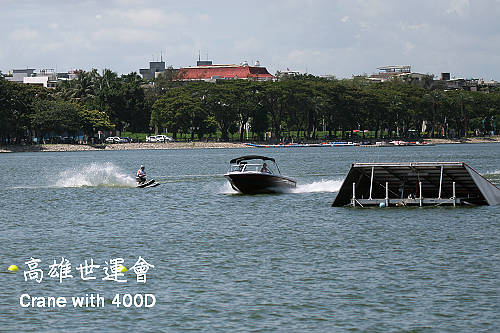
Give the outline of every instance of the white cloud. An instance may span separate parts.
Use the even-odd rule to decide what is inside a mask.
[[[368,31],[373,31],[374,28],[374,24],[365,21],[361,21],[360,23],[359,21],[360,30],[365,32]]]
[[[116,29],[112,28],[113,29],[104,29],[98,30],[92,33],[92,40],[100,42],[115,42],[117,41],[127,43],[148,42],[152,42],[156,40],[156,36],[155,32],[144,30],[135,29],[117,28]]]
[[[112,1],[118,5],[127,5],[125,6],[134,5],[140,5],[144,2],[141,0],[114,0]]]
[[[235,51],[239,53],[245,54],[249,54],[251,52],[255,52],[261,48],[262,43],[261,39],[259,39],[254,37],[250,37],[248,38],[241,38],[235,41],[234,46]]]
[[[411,51],[415,49],[415,45],[411,42],[410,41],[406,41],[404,45],[404,47],[403,54],[408,55]]]
[[[341,20],[341,22],[346,23],[350,20],[350,17],[348,16],[344,16]]]
[[[161,10],[155,9],[142,9],[140,10],[129,10],[121,14],[122,17],[130,23],[137,26],[152,27],[156,27],[168,25],[181,25],[186,22],[186,18],[182,15],[177,12],[166,13]]]
[[[458,16],[462,16],[466,13],[470,6],[470,4],[469,0],[451,0],[449,5],[445,12],[448,14],[457,14]]]
[[[38,48],[37,49],[43,52],[50,53],[58,51],[63,49],[66,46],[62,43],[60,42],[50,42],[48,43],[40,43]]]
[[[402,23],[401,26],[401,30],[415,31],[419,31],[430,28],[428,27],[430,26],[426,23],[416,24],[408,24]]]
[[[291,69],[310,73],[321,69],[317,65],[323,63],[332,57],[332,54],[324,50],[314,49],[294,49],[289,52],[283,61],[286,61],[285,65]]]
[[[28,41],[35,40],[39,37],[39,33],[36,30],[28,28],[24,28],[20,29],[17,29],[13,31],[9,34],[10,38],[15,41]]]
[[[210,22],[210,16],[206,14],[197,14],[195,15],[196,21],[201,22],[207,23]]]

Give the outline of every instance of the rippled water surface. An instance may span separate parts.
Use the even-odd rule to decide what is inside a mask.
[[[169,331],[192,330],[210,331],[317,332],[336,331],[493,332],[499,328],[500,250],[500,207],[436,208],[331,208],[331,204],[352,162],[431,161],[465,161],[491,181],[500,185],[500,144],[479,144],[475,145],[443,145],[428,147],[246,149],[84,152],[64,153],[22,153],[0,154],[0,203],[0,331]],[[277,159],[282,173],[297,180],[298,188],[287,195],[237,195],[222,176],[230,159],[246,154],[263,154]],[[27,293],[31,296],[80,296],[99,294],[107,299],[103,308],[22,308],[19,302],[20,296]],[[117,294],[154,294],[156,305],[150,308],[118,308],[110,301]],[[103,280],[105,262],[122,257],[128,270],[125,283]],[[148,176],[162,183],[158,188],[134,189],[134,174],[140,164],[145,164]],[[62,280],[49,276],[51,265],[62,257],[70,260],[73,277]],[[42,282],[25,281],[26,263],[31,257],[41,260],[39,267],[45,272]],[[146,283],[138,283],[131,268],[140,256],[155,267],[148,270]],[[94,270],[95,280],[84,281],[76,267],[91,258],[102,267]],[[7,267],[13,263],[19,266],[18,273],[7,273]]]

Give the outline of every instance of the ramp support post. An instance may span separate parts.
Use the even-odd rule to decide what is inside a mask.
[[[453,206],[456,207],[456,189],[455,182],[453,182],[453,198],[452,196],[453,202]]]
[[[422,207],[422,198],[423,200],[422,191],[422,182],[419,182],[419,206]]]
[[[441,165],[440,178],[439,188],[438,199],[441,199],[442,189],[443,172],[443,167],[444,169],[443,165]]]
[[[385,203],[387,208],[389,205],[389,191],[388,182],[386,182],[385,191],[386,189],[385,199]]]
[[[371,177],[370,186],[369,199],[372,200],[372,190],[373,186],[374,172],[374,166],[372,166],[371,171]]]
[[[355,207],[356,203],[356,199],[355,190],[356,185],[354,181],[352,184],[352,195],[351,206],[354,207]]]

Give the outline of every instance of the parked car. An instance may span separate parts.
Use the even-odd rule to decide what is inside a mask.
[[[155,136],[146,136],[146,142],[173,142],[174,140],[174,139],[165,135],[157,135]]]
[[[172,142],[174,141],[173,138],[169,137],[165,135],[157,135],[156,138],[156,142]]]
[[[107,137],[105,141],[107,143],[120,143],[120,138],[118,137]]]
[[[135,141],[131,138],[129,137],[122,137],[121,140],[126,143],[130,143]]]

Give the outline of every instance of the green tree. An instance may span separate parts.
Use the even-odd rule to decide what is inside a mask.
[[[201,109],[201,103],[199,99],[191,95],[188,90],[181,88],[175,88],[169,90],[159,99],[154,103],[151,118],[151,126],[156,126],[159,128],[163,128],[167,127],[172,132],[175,140],[177,137],[177,132],[187,133],[192,131],[196,115]]]
[[[30,115],[31,125],[41,137],[51,132],[62,133],[66,132],[69,134],[76,131],[80,128],[80,123],[78,115],[78,105],[74,104],[74,103],[61,100],[37,100],[34,104],[34,113]]]
[[[0,77],[0,144],[19,143],[23,141],[27,142],[31,142],[31,130],[32,128],[30,119],[31,115],[34,111],[33,104],[36,100],[42,100],[50,97],[50,92],[48,89],[38,86],[22,84],[7,81]]]
[[[79,121],[79,127],[83,130],[85,134],[89,136],[93,136],[96,131],[101,130],[109,130],[114,128],[114,126],[111,122],[108,115],[104,112],[96,110],[89,110],[81,106],[77,106],[77,109]]]
[[[236,131],[236,122],[238,118],[236,109],[237,109],[236,103],[231,90],[230,86],[221,84],[210,85],[205,101],[205,106],[208,108],[209,112],[214,118],[218,125],[221,132],[221,137],[223,141],[229,141],[229,133],[232,133]]]

